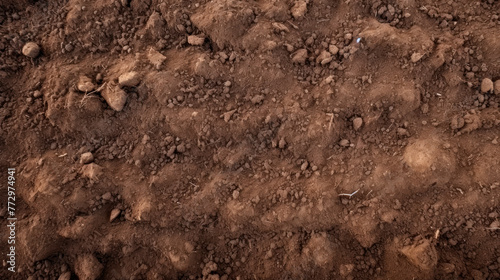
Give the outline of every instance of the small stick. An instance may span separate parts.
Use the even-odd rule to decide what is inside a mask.
[[[57,156],[59,157],[63,157],[67,156],[67,153],[64,153],[64,154]]]
[[[286,21],[295,29],[299,29],[297,25],[293,24],[290,20]]]
[[[342,193],[337,196],[347,196],[351,197],[357,193],[360,189],[357,190],[350,194]]]
[[[334,114],[332,113],[328,113],[325,115],[330,116],[331,116],[331,118],[329,124],[328,130],[331,130],[332,122],[333,124]]]

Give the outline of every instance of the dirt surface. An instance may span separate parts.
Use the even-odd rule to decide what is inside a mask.
[[[212,279],[500,279],[500,18],[500,1],[362,0],[265,0],[251,1],[223,0],[203,1],[157,0],[1,0],[0,7],[0,195],[2,279]],[[8,272],[7,168],[16,168],[16,273]]]

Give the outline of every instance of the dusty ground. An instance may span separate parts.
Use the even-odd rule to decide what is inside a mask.
[[[500,1],[362,0],[260,0],[256,1],[104,0],[1,0],[0,5],[0,209],[2,233],[7,231],[7,168],[16,167],[17,204],[16,273],[10,273],[4,260],[0,279],[475,279],[500,279],[500,133],[500,37]],[[8,250],[7,233],[0,237],[3,260]]]

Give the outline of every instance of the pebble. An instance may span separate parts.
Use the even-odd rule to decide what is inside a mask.
[[[121,87],[132,87],[137,86],[140,82],[140,77],[138,73],[134,71],[133,71],[122,74],[119,78],[118,81],[118,82]]]
[[[235,200],[239,197],[240,193],[238,190],[234,190],[232,194],[233,199],[235,199]]]
[[[295,19],[299,19],[303,17],[307,12],[307,5],[306,1],[300,0],[298,1],[296,1],[294,5],[291,9],[291,13],[292,15]]]
[[[80,158],[80,163],[86,164],[90,163],[94,161],[94,157],[92,153],[90,152],[85,152],[87,153],[83,153]]]
[[[493,92],[494,86],[494,85],[491,79],[487,78],[484,78],[481,83],[481,92],[484,93]]]
[[[63,273],[59,276],[58,280],[70,280],[71,278],[71,272],[67,271]]]
[[[494,87],[494,91],[495,95],[500,95],[500,79],[496,81],[495,80]]]
[[[148,59],[151,64],[155,67],[155,69],[159,70],[164,62],[165,62],[166,58],[164,55],[157,51],[153,49],[149,49],[151,50],[148,53]]]
[[[191,36],[188,36],[187,40],[190,45],[197,46],[203,45],[204,41],[205,41],[205,37],[203,36],[193,35],[189,35]]]
[[[105,87],[105,91],[104,89],[101,93],[101,95],[112,109],[116,111],[121,111],[124,107],[127,100],[127,96],[126,92],[122,89],[118,87]]]
[[[292,62],[302,64],[304,64],[306,61],[308,53],[306,49],[300,49],[293,53],[292,56]]]
[[[335,45],[329,45],[329,51],[332,55],[336,55],[339,51],[339,48]]]
[[[39,55],[40,51],[40,47],[36,43],[32,42],[28,42],[23,46],[22,51],[23,55],[24,55],[31,58],[35,58]]]
[[[354,130],[358,130],[362,127],[363,123],[363,119],[360,117],[358,117],[353,120],[353,126]]]
[[[65,48],[66,52],[70,52],[73,51],[74,48],[72,44],[71,43],[67,43],[69,44],[66,44],[64,48]]]
[[[417,52],[416,52],[412,54],[411,59],[412,62],[415,63],[419,61],[420,61],[423,56],[424,55]]]
[[[111,211],[109,221],[111,222],[119,216],[121,212],[120,210],[115,208],[116,209],[114,209]]]
[[[42,96],[42,95],[41,91],[37,90],[36,89],[33,93],[33,97],[36,98],[38,98]]]
[[[177,144],[176,150],[177,152],[182,154],[183,153],[186,151],[186,148],[184,144],[179,144],[178,146]]]
[[[261,103],[264,99],[264,96],[260,95],[258,95],[254,96],[251,100],[251,101],[253,104],[257,104]]]
[[[344,147],[348,147],[350,143],[349,140],[345,139],[341,139],[343,140],[340,140],[339,145],[340,143],[340,146]]]
[[[79,255],[76,260],[74,264],[74,269],[75,273],[79,279],[92,280],[98,279],[101,274],[104,267],[103,266],[94,255],[90,254],[85,254],[83,255]]]
[[[95,88],[95,86],[90,78],[86,76],[80,76],[80,78],[77,85],[78,90],[82,92],[90,92],[94,90]]]
[[[325,50],[324,49],[316,59],[316,63],[320,63],[321,65],[325,65],[330,62],[332,61],[332,57],[331,53]]]
[[[287,143],[285,139],[286,138],[281,138],[279,141],[278,146],[280,149],[284,149],[286,147]]]
[[[102,195],[102,199],[105,200],[111,200],[112,196],[110,192],[106,192],[106,193]]]

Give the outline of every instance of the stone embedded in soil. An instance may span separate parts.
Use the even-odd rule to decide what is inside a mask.
[[[495,95],[500,95],[500,79],[494,82],[494,91]]]
[[[264,99],[264,96],[260,95],[255,95],[257,96],[254,96],[251,100],[252,103],[256,105],[257,104],[261,103]]]
[[[70,280],[71,278],[71,272],[67,271],[63,273],[59,276],[58,280]]]
[[[104,87],[106,88],[101,92],[101,95],[112,109],[116,111],[121,111],[124,107],[127,100],[127,96],[126,92],[122,89],[116,86],[112,86],[108,87]]]
[[[279,141],[278,146],[280,149],[284,149],[286,147],[287,143],[285,139],[286,138],[281,138]]]
[[[158,71],[166,59],[166,57],[162,54],[155,50],[151,48],[148,53],[148,59],[151,64],[155,67]]]
[[[339,145],[340,143],[340,146],[344,147],[348,147],[350,143],[349,140],[345,139],[341,139],[343,140],[340,140]]]
[[[353,120],[353,126],[354,130],[358,130],[362,127],[363,123],[363,119],[360,117],[358,117]]]
[[[188,36],[187,40],[190,45],[197,46],[203,45],[204,41],[205,41],[205,37],[203,36],[195,35],[191,35],[189,36]]]
[[[439,268],[440,272],[441,271],[445,274],[450,274],[454,272],[455,270],[455,265],[451,263],[440,263],[438,268]]]
[[[423,56],[423,54],[416,52],[412,54],[411,59],[412,62],[415,63],[419,61],[420,61]]]
[[[137,86],[140,82],[140,78],[139,73],[135,72],[136,71],[132,71],[123,74],[119,77],[118,82],[121,87],[132,87]]]
[[[487,78],[484,78],[481,83],[481,92],[484,93],[493,92],[494,86],[494,85],[491,79]]]
[[[89,163],[91,164],[86,164],[83,166],[82,167],[80,171],[83,177],[85,177],[91,180],[92,181],[97,181],[99,177],[103,174],[103,168],[100,166],[94,163]]]
[[[23,55],[24,55],[31,58],[35,58],[39,55],[40,51],[40,47],[36,43],[32,42],[28,42],[23,46],[22,51]]]
[[[94,90],[95,88],[95,86],[90,78],[86,76],[80,76],[77,86],[78,90],[82,92],[90,92]]]
[[[322,65],[326,65],[326,64],[331,62],[332,61],[332,57],[331,53],[325,50],[324,49],[316,59],[316,63],[320,63]]]
[[[78,256],[76,260],[74,265],[75,269],[75,273],[80,280],[95,280],[100,276],[103,269],[103,265],[98,261],[96,257],[90,254],[86,254],[84,255]]]
[[[292,62],[302,64],[304,64],[306,61],[308,53],[306,49],[300,49],[293,53],[292,56]]]
[[[456,115],[452,118],[450,126],[451,128],[451,129],[455,130],[460,129],[465,126],[465,119],[461,117]]]
[[[90,152],[85,152],[87,153],[83,153],[80,158],[80,163],[87,164],[88,164],[92,162],[93,162],[94,158],[93,154]]]
[[[109,221],[111,222],[117,218],[120,214],[121,212],[120,210],[115,208],[116,209],[114,209],[111,211]]]
[[[307,5],[306,1],[300,0],[298,1],[296,1],[294,5],[291,9],[292,16],[296,19],[300,19],[301,18],[306,14],[307,10]]]
[[[329,45],[329,51],[332,55],[336,55],[339,51],[339,48],[335,45],[331,44],[333,45]]]
[[[437,264],[438,259],[438,255],[436,250],[434,246],[428,239],[424,239],[415,244],[405,246],[400,249],[400,253],[407,257],[410,262],[411,263],[420,269],[425,271],[429,271],[435,268]]]

